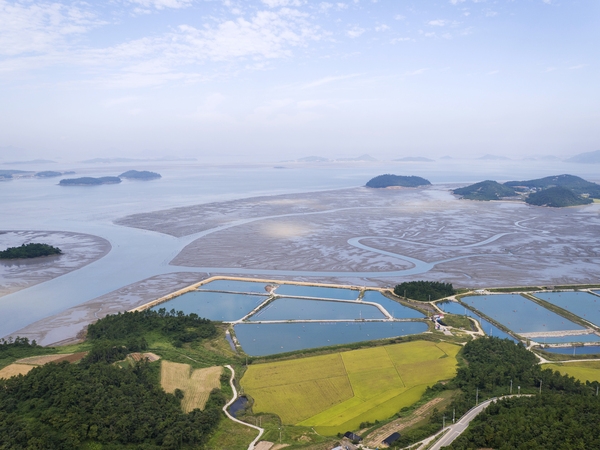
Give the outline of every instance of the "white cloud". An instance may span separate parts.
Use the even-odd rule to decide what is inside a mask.
[[[304,89],[318,87],[326,84],[357,77],[361,75],[357,74],[352,74],[350,75],[325,77],[315,81],[308,83],[301,87]]]
[[[351,29],[347,31],[347,35],[352,38],[356,38],[362,35],[366,30],[363,28],[356,26],[355,26],[351,28]]]
[[[390,27],[387,25],[383,24],[375,26],[375,29],[377,32],[381,32],[390,30]]]
[[[456,5],[464,2],[467,0],[450,0],[450,3],[454,5]]]
[[[289,6],[297,6],[295,7],[301,6],[304,2],[305,1],[297,0],[262,0],[262,4],[263,3],[272,8],[278,7]]]
[[[187,7],[192,4],[192,0],[129,0],[129,3],[135,4],[145,8],[154,8],[160,10],[168,8],[177,9]]]
[[[408,37],[403,37],[401,38],[395,38],[390,41],[392,45],[393,44],[400,42],[412,41],[414,40]]]
[[[405,20],[406,18],[406,17],[400,14],[398,14],[394,16],[394,19],[397,20]]]
[[[589,64],[577,64],[579,65],[572,66],[567,69],[571,70],[578,70],[586,67]]]
[[[405,75],[410,76],[415,76],[420,75],[424,73],[428,70],[430,70],[427,68],[420,68],[422,69],[413,70],[415,71],[406,72]]]
[[[437,20],[433,20],[428,22],[428,25],[433,26],[438,26],[442,27],[448,24],[448,21],[443,19],[439,19]]]

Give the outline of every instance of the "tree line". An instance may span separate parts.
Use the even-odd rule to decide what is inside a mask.
[[[416,281],[404,282],[395,286],[394,290],[394,294],[400,297],[405,297],[416,300],[423,301],[430,301],[454,295],[456,291],[454,289],[451,283],[447,283],[432,281]]]
[[[10,247],[3,251],[0,251],[0,259],[36,258],[35,257],[54,255],[62,253],[61,249],[52,246],[48,244],[40,243],[29,243],[27,244],[23,244],[18,247]]]

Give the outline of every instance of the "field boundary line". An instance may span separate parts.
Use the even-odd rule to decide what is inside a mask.
[[[238,394],[234,384],[235,372],[231,365],[224,366],[231,371],[230,385],[232,389],[233,394],[231,400],[224,405],[222,409],[226,416],[231,420],[259,431],[258,436],[248,445],[248,450],[254,450],[256,443],[259,441],[265,430],[263,428],[253,425],[247,423],[237,419],[230,414],[227,410],[229,406],[235,402],[238,397]]]
[[[352,382],[349,376],[349,372],[345,364],[344,358],[343,357],[342,352],[338,352],[337,354],[338,354],[340,358],[345,371],[346,377],[348,380],[349,385],[352,392],[352,397],[349,398],[352,398],[357,397],[353,387]]]
[[[402,376],[398,370],[397,364],[394,361],[389,354],[389,352],[387,346],[384,346],[384,348],[389,359],[393,366],[401,381],[403,385],[403,387],[408,389],[406,384],[403,379]]]

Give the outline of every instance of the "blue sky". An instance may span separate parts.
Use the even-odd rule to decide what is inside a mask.
[[[477,156],[489,153],[518,157],[528,155],[568,155],[600,149],[600,44],[600,2],[593,0],[463,0],[419,1],[349,0],[334,2],[299,0],[115,0],[104,2],[0,1],[0,145],[28,149],[28,156],[76,159],[95,156],[185,156],[277,160],[313,155],[336,157],[367,153],[381,159],[409,156]]]

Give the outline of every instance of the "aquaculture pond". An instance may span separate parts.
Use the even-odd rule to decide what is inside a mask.
[[[428,329],[427,324],[422,322],[335,322],[331,323],[323,322],[321,323],[287,323],[265,324],[252,324],[244,323],[235,325],[235,334],[243,349],[248,354],[254,356],[261,356],[313,348],[400,336],[423,333]]]
[[[182,311],[186,314],[195,313],[202,317],[217,321],[232,321],[239,320],[268,298],[264,296],[226,293],[218,292],[194,292],[189,292],[154,307],[151,310],[158,310],[165,307],[169,312],[172,308],[178,311]]]
[[[581,355],[596,354],[600,354],[600,346],[596,345],[590,346],[581,346],[561,347],[547,348],[541,349],[550,353],[562,354],[571,355]]]
[[[250,317],[250,321],[291,320],[309,320],[313,319],[328,320],[344,320],[367,319],[385,319],[386,317],[377,307],[356,302],[336,301],[311,300],[287,297],[274,300],[257,313]]]
[[[519,341],[504,331],[500,329],[471,310],[456,302],[447,302],[443,303],[437,303],[437,306],[445,312],[452,314],[467,316],[475,319],[479,322],[482,329],[486,335],[497,337],[503,339],[509,339],[515,342],[519,342]]]
[[[566,310],[596,325],[600,326],[600,297],[586,292],[546,292],[542,293],[535,293],[534,296]]]
[[[253,293],[265,295],[270,295],[266,290],[267,283],[246,281],[228,280],[215,280],[200,286],[199,285],[198,290],[203,290],[224,291],[244,293]]]
[[[530,337],[530,339],[541,344],[547,344],[570,343],[583,343],[600,342],[600,336],[592,333],[592,334],[579,335],[567,336],[537,337]]]
[[[481,312],[518,334],[521,333],[544,332],[570,330],[583,330],[584,328],[520,295],[514,294],[499,294],[501,295],[478,296],[473,296],[463,297],[461,301]]]
[[[378,291],[368,291],[370,290],[364,292],[363,301],[377,303],[381,305],[395,318],[422,318],[426,316],[424,314],[416,310],[405,306],[386,297]]]
[[[359,295],[359,291],[350,289],[336,288],[312,286],[296,285],[284,284],[277,287],[275,293],[278,295],[283,295],[295,297],[307,297],[332,299],[349,300],[356,300]]]

